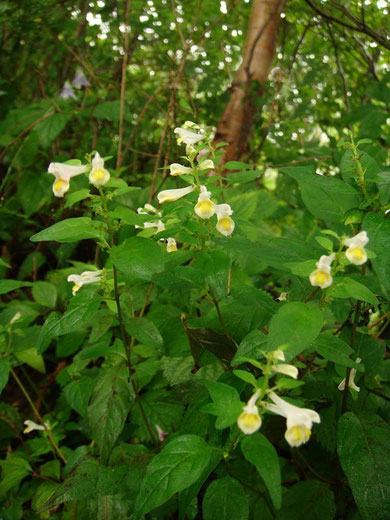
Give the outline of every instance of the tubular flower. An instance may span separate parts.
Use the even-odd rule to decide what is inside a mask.
[[[63,99],[67,99],[72,98],[77,100],[77,97],[74,91],[72,86],[69,81],[66,81],[58,97]]]
[[[165,226],[163,222],[160,220],[157,222],[144,222],[143,227],[143,229],[154,228],[156,228],[156,232],[158,233],[163,231],[165,230]],[[141,226],[135,226],[138,228]]]
[[[53,186],[53,192],[56,197],[62,198],[69,189],[70,185],[70,178],[81,174],[87,171],[87,166],[83,165],[77,166],[60,163],[50,163],[48,169],[48,173],[55,176],[55,180]]]
[[[328,256],[322,255],[317,263],[316,262],[317,269],[311,273],[309,278],[312,286],[317,286],[323,289],[328,287],[332,284],[333,280],[331,273],[331,264],[335,257],[334,253]]]
[[[91,171],[89,175],[89,179],[90,183],[97,187],[104,185],[109,181],[110,175],[108,171],[104,167],[104,160],[97,151],[92,161],[92,167]]]
[[[192,168],[190,167],[183,166],[177,163],[174,163],[170,165],[170,175],[173,176],[180,176],[184,174],[191,174],[192,172]]]
[[[167,241],[167,252],[169,253],[177,251],[177,247],[176,240],[173,238],[168,238]]]
[[[178,127],[179,128],[175,128],[174,133],[177,134],[177,143],[179,144],[183,143],[187,145],[191,145],[191,146],[199,142],[205,138],[202,134],[198,134],[187,129]]]
[[[220,204],[216,206],[215,211],[216,212],[218,221],[216,227],[217,231],[218,231],[225,236],[229,236],[233,233],[235,226],[233,219],[229,216],[233,214],[230,205],[226,204]]]
[[[248,435],[254,433],[260,428],[262,421],[259,415],[257,405],[256,407],[256,402],[261,392],[258,389],[252,396],[249,400],[246,406],[244,406],[243,411],[240,415],[237,421],[238,426],[244,434]]]
[[[278,349],[268,353],[267,356],[270,359],[280,361],[285,361],[285,357],[284,352],[280,349]]]
[[[202,170],[210,169],[214,169],[214,167],[215,167],[213,162],[211,159],[207,159],[202,162],[199,163],[198,167]]]
[[[23,432],[24,433],[30,433],[31,431],[38,430],[45,430],[44,426],[37,424],[34,422],[30,420],[27,420],[23,422],[26,427]],[[48,429],[48,426],[45,422],[45,424]]]
[[[277,365],[273,366],[273,370],[278,373],[280,373],[291,377],[295,379],[297,379],[298,375],[298,370],[294,365],[281,363]]]
[[[72,288],[73,297],[79,289],[84,285],[101,281],[102,270],[98,270],[96,271],[85,271],[80,275],[74,274],[68,276],[67,281],[69,282],[73,282],[74,284]]]
[[[213,216],[215,212],[216,205],[210,200],[211,192],[209,192],[205,186],[201,186],[197,204],[195,206],[194,211],[199,217],[203,219],[207,219]]]
[[[348,384],[349,387],[358,392],[360,391],[360,387],[357,386],[355,382],[355,377],[357,372],[355,368],[352,368],[350,374]],[[346,379],[344,378],[340,383],[337,388],[342,391],[345,389],[345,385]],[[361,358],[357,358],[355,363],[359,363],[361,362]]]
[[[161,192],[157,195],[158,202],[161,204],[167,202],[175,201],[183,197],[192,192],[195,188],[192,186],[187,186],[189,187],[179,189],[175,189],[165,190]]]
[[[300,408],[289,403],[280,398],[274,392],[270,392],[270,397],[274,404],[268,403],[265,405],[266,409],[271,411],[287,419],[287,428],[285,434],[285,438],[291,447],[298,447],[308,441],[311,435],[312,423],[320,423],[320,417],[316,411],[304,408]]]
[[[74,78],[72,81],[72,85],[77,89],[81,89],[83,87],[87,87],[91,86],[91,84],[88,80],[83,71],[81,68],[77,68]]]
[[[364,248],[364,246],[368,243],[369,239],[366,232],[362,231],[354,237],[344,240],[344,244],[348,247],[345,254],[350,263],[357,265],[363,265],[367,260],[367,254]]]

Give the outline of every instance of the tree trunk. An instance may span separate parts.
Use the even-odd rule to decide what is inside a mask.
[[[256,111],[256,106],[252,101],[263,93],[263,85],[268,76],[275,53],[280,16],[285,0],[253,0],[251,12],[243,54],[243,61],[236,74],[231,90],[231,97],[218,124],[215,141],[230,143],[227,147],[223,162],[240,159],[245,152],[247,148],[254,115]]]

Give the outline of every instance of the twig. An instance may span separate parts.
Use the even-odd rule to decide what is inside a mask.
[[[349,112],[350,110],[350,105],[348,95],[348,89],[347,80],[341,63],[336,42],[329,22],[326,22],[328,29],[329,34],[333,45],[336,62],[339,74],[341,78],[343,86],[345,104]]]
[[[315,287],[304,299],[303,302],[305,303],[309,301],[319,290],[320,289],[319,287]]]
[[[345,413],[347,406],[347,400],[349,389],[350,376],[351,372],[351,367],[347,367],[345,381],[345,385],[343,394],[342,407],[341,414]],[[358,299],[355,311],[355,316],[352,328],[350,343],[352,349],[354,344],[356,334],[356,330],[359,317],[360,313],[361,301]]]
[[[126,75],[126,71],[128,56],[128,35],[129,17],[131,0],[127,0],[126,4],[125,13],[125,21],[124,44],[124,54],[122,64],[121,88],[120,99],[120,106],[119,129],[118,147],[117,156],[116,169],[120,168],[122,160],[122,150],[123,128],[125,101]]]

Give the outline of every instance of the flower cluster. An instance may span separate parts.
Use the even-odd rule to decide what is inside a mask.
[[[53,186],[53,192],[56,197],[62,198],[69,189],[70,187],[70,179],[75,176],[82,174],[88,171],[88,165],[75,165],[55,162],[49,164],[48,173],[54,175],[55,178]],[[104,167],[104,159],[96,152],[92,161],[89,176],[90,183],[97,187],[99,187],[107,183],[110,178],[110,174]]]
[[[367,260],[367,254],[365,247],[369,240],[366,232],[362,231],[352,238],[347,238],[343,240],[343,245],[347,246],[345,253],[346,258],[351,264],[358,265],[364,264]],[[316,265],[317,269],[312,272],[309,277],[311,285],[317,287],[324,289],[328,287],[332,284],[333,280],[331,272],[331,265],[337,254],[333,253],[330,256],[322,255]]]

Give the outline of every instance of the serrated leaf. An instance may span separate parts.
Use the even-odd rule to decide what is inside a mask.
[[[174,439],[150,462],[135,505],[135,518],[138,519],[143,515],[154,509],[168,500],[176,493],[190,486],[199,479],[209,462],[212,450],[203,439],[195,435],[190,434],[177,437]]]
[[[218,518],[218,520],[247,520],[249,515],[249,509],[248,500],[244,490],[239,482],[229,476],[213,481],[208,487],[204,496],[202,507],[202,518],[205,520],[214,520]]]
[[[33,242],[48,241],[54,241],[62,243],[69,243],[76,242],[83,239],[94,239],[101,238],[101,231],[97,228],[95,223],[88,217],[78,217],[76,218],[72,218],[61,221],[49,227],[34,235],[29,239]]]
[[[282,496],[281,475],[280,471],[279,460],[277,453],[274,447],[262,433],[255,433],[244,438],[241,443],[241,448],[245,458],[255,466],[266,485],[275,508],[277,509],[281,508]]]
[[[390,462],[390,452],[388,448],[388,443],[390,436],[390,426],[383,421],[380,417],[372,413],[358,413],[348,412],[340,418],[338,428],[338,451],[340,462],[349,482],[360,513],[364,520],[384,520],[390,517],[390,474],[388,470]]]
[[[153,275],[164,271],[164,256],[161,247],[156,243],[149,239],[137,237],[133,237],[125,240],[121,245],[112,247],[110,256],[113,263],[119,270],[123,272],[125,276],[133,280],[138,279],[150,281]]]

